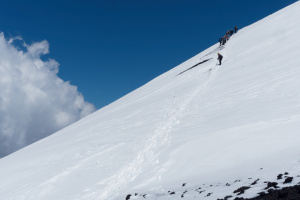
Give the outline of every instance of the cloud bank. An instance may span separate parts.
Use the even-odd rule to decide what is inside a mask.
[[[69,125],[95,111],[95,107],[91,104],[84,101],[82,94],[77,91],[77,87],[72,85],[68,82],[64,81],[57,76],[59,65],[55,60],[51,59],[44,61],[41,58],[42,55],[49,53],[49,45],[47,41],[38,42],[28,45],[24,42],[24,51],[13,44],[15,40],[19,40],[23,41],[22,38],[18,37],[7,40],[2,32],[0,34],[0,158],[47,136]]]

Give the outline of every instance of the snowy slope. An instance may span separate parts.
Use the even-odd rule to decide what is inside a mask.
[[[125,199],[128,194],[132,194],[131,199],[191,199],[205,197],[209,199],[223,198],[228,195],[246,197],[254,197],[265,188],[265,181],[276,181],[280,187],[298,184],[300,180],[300,42],[298,38],[300,30],[300,1],[264,19],[241,30],[229,40],[225,48],[221,50],[215,45],[106,107],[57,133],[0,160],[0,200],[114,200]],[[290,183],[283,184],[284,179],[278,181],[276,175],[286,172],[295,179]],[[232,192],[240,187],[252,185],[244,194],[238,195]],[[219,66],[215,64],[218,50],[224,57],[223,64]],[[181,74],[185,70],[206,59],[210,60]],[[258,179],[257,184],[250,185]]]

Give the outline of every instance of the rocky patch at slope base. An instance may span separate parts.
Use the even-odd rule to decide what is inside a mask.
[[[293,186],[285,187],[281,188],[277,185],[280,183],[265,181],[263,182],[265,186],[261,188],[261,192],[259,192],[257,197],[252,198],[248,198],[240,197],[250,189],[261,180],[257,178],[254,182],[252,181],[247,185],[240,187],[236,188],[230,195],[230,193],[223,198],[216,198],[216,200],[300,200],[300,182]],[[159,199],[162,197],[172,196],[175,199],[189,199],[188,195],[192,193],[196,193],[204,197],[208,197],[214,194],[206,188],[206,190],[198,186],[196,189],[184,189],[187,183],[183,183],[182,186],[183,191],[169,191],[165,194],[147,195],[149,194],[140,194],[136,193],[132,195],[128,194],[124,200],[137,199],[149,199],[154,200]],[[286,184],[292,182],[294,178],[288,175],[287,171],[286,173],[277,175],[277,180],[281,182],[281,184]],[[233,184],[241,182],[241,180],[237,180],[230,184],[226,183],[228,187]],[[209,188],[213,187],[213,185],[209,185],[211,186],[206,186]],[[253,178],[249,178],[250,181]],[[298,174],[297,178],[300,177]],[[215,185],[218,186],[220,185]]]

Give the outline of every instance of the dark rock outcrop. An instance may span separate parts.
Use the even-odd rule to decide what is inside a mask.
[[[279,188],[277,187],[278,183],[276,182],[268,182],[267,185],[268,186],[264,189],[268,189],[272,187],[275,188]]]
[[[266,193],[263,192],[259,193],[260,196],[254,198],[244,199],[247,200],[300,200],[300,185],[296,185],[294,186],[288,187],[277,190],[271,189],[269,190],[273,190],[271,192],[266,194]]]
[[[246,190],[250,188],[249,186],[244,186],[242,187],[241,187],[234,191],[233,193],[239,193],[237,195],[243,194],[245,191]]]
[[[132,195],[130,194],[127,195],[125,200],[129,200]]]
[[[257,180],[256,180],[252,183],[250,184],[252,185],[256,185],[259,180],[258,178]]]
[[[291,183],[293,179],[293,177],[287,177],[283,183],[286,184],[287,183]]]

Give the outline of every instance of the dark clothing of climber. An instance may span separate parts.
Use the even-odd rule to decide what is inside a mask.
[[[224,38],[219,38],[220,47],[222,45],[223,39]]]
[[[219,52],[218,55],[219,65],[223,64],[222,63],[221,64],[223,57]]]
[[[234,29],[235,33],[237,33],[238,29],[236,25]]]

